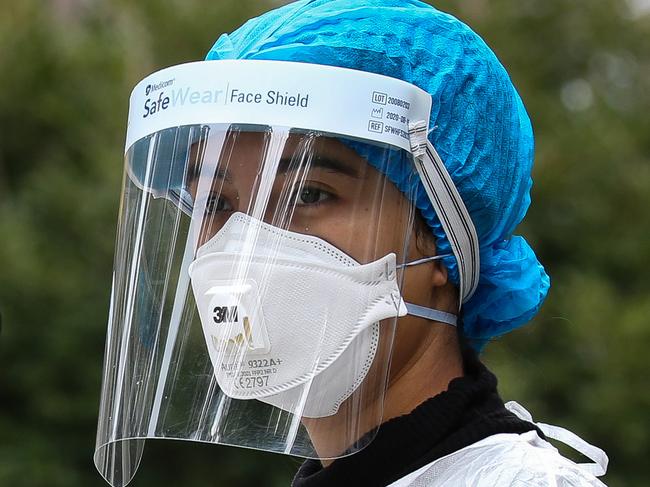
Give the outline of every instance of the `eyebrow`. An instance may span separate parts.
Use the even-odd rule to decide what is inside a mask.
[[[214,177],[218,179],[222,179],[229,183],[232,183],[233,178],[229,170],[227,169],[218,168],[216,169]]]
[[[330,157],[317,155],[309,161],[308,169],[315,168],[321,168],[331,172],[340,173],[356,179],[362,179],[359,171],[348,164],[338,159]],[[294,163],[294,158],[290,157],[280,159],[278,170],[279,173],[285,173],[295,169],[291,167]],[[303,164],[297,164],[299,167]]]
[[[229,170],[217,167],[214,174],[214,179],[220,179],[224,180],[229,183],[232,183],[233,178]],[[190,170],[189,181],[190,182],[196,181],[200,177],[200,173],[203,168],[203,164],[193,166]]]
[[[347,164],[335,158],[317,155],[309,162],[309,169],[316,168],[321,168],[334,173],[340,173],[356,179],[363,179],[359,171]],[[278,172],[283,174],[296,169],[291,167],[295,159],[292,157],[285,157],[280,159],[278,167]],[[232,183],[233,177],[228,169],[217,168],[214,175],[214,179],[222,179],[228,183]],[[191,180],[198,179],[198,172],[196,168],[192,172]],[[295,164],[300,167],[301,164]]]

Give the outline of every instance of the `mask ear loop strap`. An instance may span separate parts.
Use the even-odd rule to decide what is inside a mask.
[[[424,120],[409,124],[409,134],[414,162],[425,190],[448,238],[459,267],[460,289],[460,303],[468,302],[478,286],[480,263],[479,246],[476,230],[462,199],[439,155],[429,141],[427,137],[427,124]]]
[[[448,254],[443,254],[427,257],[422,258],[417,260],[401,264],[396,266],[397,269],[409,267],[418,265],[432,261],[439,260],[445,257],[452,256],[453,254],[446,253]]]
[[[434,309],[421,306],[411,303],[405,302],[408,314],[414,316],[433,321],[439,322],[453,326],[457,326],[457,316],[453,314]]]

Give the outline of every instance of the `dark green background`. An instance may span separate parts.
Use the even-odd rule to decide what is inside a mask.
[[[3,319],[0,340],[0,486],[102,486],[92,463],[129,90],[140,78],[161,67],[202,58],[218,35],[281,2],[242,0],[49,0],[0,0],[0,309]],[[522,401],[539,420],[565,426],[608,451],[612,464],[605,480],[612,486],[648,486],[648,456],[650,452],[650,382],[648,378],[650,331],[650,24],[648,0],[466,0],[435,3],[475,27],[508,68],[530,112],[536,132],[537,152],[533,205],[520,232],[532,242],[554,282],[543,312],[528,326],[490,345],[484,358],[499,375],[503,397]],[[210,486],[287,485],[300,461],[283,456],[187,443],[151,441],[133,486],[165,485]]]

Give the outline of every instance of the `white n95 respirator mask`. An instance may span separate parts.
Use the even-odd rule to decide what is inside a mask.
[[[256,399],[288,411],[300,409],[303,416],[312,418],[333,415],[362,382],[370,369],[379,341],[379,321],[408,313],[397,286],[395,254],[391,254],[363,266],[320,238],[284,230],[253,219],[242,213],[235,213],[214,237],[200,247],[189,272],[207,346],[219,387],[230,397],[238,399]]]

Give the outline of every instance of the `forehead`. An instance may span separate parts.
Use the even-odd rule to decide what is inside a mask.
[[[299,162],[301,167],[312,166],[327,169],[332,172],[341,172],[356,177],[363,177],[374,172],[378,176],[382,176],[368,162],[368,161],[339,138],[311,133],[292,132],[284,143],[280,158],[279,171],[284,172],[291,169],[292,161]],[[202,139],[193,144],[190,151],[190,177],[197,177],[203,166],[216,163],[221,167],[237,168],[255,170],[266,160],[277,155],[273,154],[271,148],[271,133],[267,131],[249,131],[230,129],[226,135],[220,152],[212,154],[205,153],[206,140]]]

